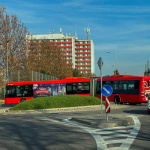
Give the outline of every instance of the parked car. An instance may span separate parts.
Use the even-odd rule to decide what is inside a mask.
[[[150,113],[150,100],[148,100],[148,113]]]
[[[148,100],[147,104],[148,108],[148,113],[150,113],[150,95],[147,94],[146,96]]]

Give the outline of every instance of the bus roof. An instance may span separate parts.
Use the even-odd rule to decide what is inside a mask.
[[[104,81],[108,81],[113,80],[111,81],[115,80],[113,81],[118,80],[139,80],[146,77],[142,76],[138,76],[132,75],[112,75],[108,77],[103,77],[102,80]],[[98,82],[100,79],[99,77]],[[150,80],[150,77],[149,78]]]
[[[61,83],[67,83],[82,82],[90,82],[90,79],[86,78],[82,77],[84,78],[78,77],[80,78],[74,77],[76,78],[71,77],[69,78],[64,79],[66,80],[51,80],[37,81],[28,81],[14,82],[6,83],[6,86],[13,85],[25,85],[40,84],[46,84]]]

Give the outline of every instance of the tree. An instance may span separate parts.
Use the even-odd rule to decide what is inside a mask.
[[[74,68],[73,71],[73,77],[82,77],[83,75],[84,74],[80,74],[82,73],[76,68]]]
[[[82,75],[87,78],[93,77],[97,77],[97,75],[91,73],[87,73]]]
[[[119,75],[119,71],[117,69],[114,71],[114,75]]]
[[[8,69],[7,76],[12,77],[12,75],[15,79],[16,75],[14,75],[15,70],[22,70],[26,68],[26,61],[27,57],[26,52],[26,34],[28,34],[27,28],[24,25],[21,21],[19,21],[16,15],[8,15],[6,12],[6,8],[2,5],[0,5],[0,57],[1,55],[0,64],[1,68],[6,70],[6,68]],[[8,62],[8,66],[7,64]]]
[[[28,69],[34,71],[41,72],[39,71],[43,70],[47,73],[54,76],[58,77],[59,79],[63,79],[69,76],[72,76],[73,72],[72,68],[72,64],[67,64],[65,58],[63,57],[61,48],[58,47],[54,45],[55,44],[46,40],[39,41],[35,39],[30,39],[28,50],[29,50],[28,55]]]

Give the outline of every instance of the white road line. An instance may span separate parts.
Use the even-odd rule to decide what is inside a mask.
[[[130,126],[121,126],[108,128],[97,129],[96,131],[105,131],[112,130],[123,129],[127,129],[132,128],[130,129],[134,128],[134,125]]]
[[[67,119],[64,119],[63,121],[68,123],[79,127],[85,130],[91,134],[94,138],[96,142],[97,146],[97,150],[106,150],[107,148],[107,144],[106,146],[104,139],[103,141],[103,137],[102,139],[101,136],[97,133],[94,132],[94,130],[79,124],[72,122]]]
[[[132,117],[133,120],[135,125],[134,124],[134,129],[132,131],[129,135],[128,138],[124,141],[120,147],[121,147],[121,150],[124,150],[128,148],[128,150],[130,146],[136,137],[140,129],[141,125],[141,124],[137,117],[135,116],[130,116],[128,117]]]
[[[59,121],[54,119],[46,118],[42,118],[39,120],[49,121],[53,122],[57,122],[57,123],[61,121]]]
[[[141,124],[140,123],[136,116],[130,116],[128,117],[132,117],[133,120],[135,125],[131,126],[123,126],[108,128],[98,129],[94,129],[78,124],[74,122],[69,121],[68,119],[64,119],[63,121],[69,124],[71,124],[79,127],[85,130],[91,134],[94,138],[96,142],[97,146],[97,150],[128,150],[130,146],[136,137],[140,129]],[[115,144],[117,143],[122,143],[121,146],[117,147],[113,147],[107,148],[107,144]],[[101,135],[101,133],[104,134],[117,133],[115,134],[117,135],[111,135],[105,136]],[[116,139],[110,140],[108,139],[115,138],[121,138],[119,137],[123,137],[126,139],[114,140]],[[124,130],[122,134],[116,134],[121,131]],[[124,134],[127,132],[131,131],[130,132],[132,133]]]
[[[129,136],[124,134],[118,134],[120,135],[117,134],[115,135],[102,136],[104,140],[105,139],[114,138],[118,138],[122,137],[123,138],[127,138]]]
[[[127,130],[113,130],[115,131],[111,130],[113,131],[98,131],[101,133],[98,133],[102,136],[106,134],[110,134],[114,133],[115,135],[115,133],[122,134],[130,134],[128,133],[132,131],[130,130],[131,131]]]
[[[122,140],[117,140],[105,141],[106,146],[108,144],[111,144],[122,143],[126,140],[124,139],[120,139]]]

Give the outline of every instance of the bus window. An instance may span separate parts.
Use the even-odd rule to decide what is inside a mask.
[[[134,81],[129,81],[128,85],[128,89],[134,89]]]
[[[96,88],[97,94],[101,94],[101,82],[99,81],[98,80]]]
[[[140,82],[141,81],[137,80],[135,82],[135,89],[139,89],[139,86]]]
[[[72,86],[71,85],[67,85],[67,91],[72,91]]]
[[[66,90],[67,89],[66,93],[69,94],[86,94],[90,93],[90,83],[82,82],[78,83],[67,83],[66,87],[67,86]]]
[[[7,98],[12,97],[16,97],[16,86],[7,86],[6,89],[6,96],[5,97]]]
[[[17,86],[16,91],[17,97],[18,97],[22,96],[24,89],[23,91],[23,86]]]
[[[113,85],[114,90],[118,90],[119,88],[119,81],[115,81],[114,80]]]
[[[139,94],[139,87],[140,81],[138,80],[131,80],[133,81],[129,81],[128,84],[128,94]]]
[[[120,81],[119,84],[119,89],[122,90],[127,90],[128,81]]]
[[[31,85],[25,85],[24,88],[23,92],[23,96],[28,96],[32,97],[33,95],[33,86]]]

